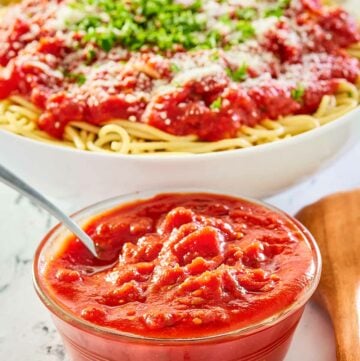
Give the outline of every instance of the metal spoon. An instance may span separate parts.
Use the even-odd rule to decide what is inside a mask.
[[[39,205],[41,207],[47,211],[57,219],[73,233],[86,247],[92,254],[95,257],[99,259],[107,260],[99,254],[97,250],[94,242],[76,223],[56,206],[40,193],[11,172],[0,164],[0,181],[1,181],[10,187],[16,190]]]

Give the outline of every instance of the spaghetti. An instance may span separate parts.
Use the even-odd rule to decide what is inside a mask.
[[[286,93],[291,93],[291,106],[298,105],[294,112],[286,110],[283,116],[280,111],[274,120],[259,117],[255,121],[243,121],[234,129],[230,129],[231,137],[228,130],[218,140],[204,133],[182,134],[176,129],[169,128],[166,120],[161,125],[158,118],[154,121],[145,121],[141,121],[132,115],[126,120],[116,117],[99,122],[91,122],[80,119],[67,121],[63,128],[62,139],[57,139],[49,132],[39,127],[39,119],[44,111],[22,91],[16,90],[0,102],[0,128],[36,140],[90,151],[127,154],[170,153],[203,153],[250,147],[291,137],[321,126],[338,118],[357,107],[359,103],[359,70],[357,65],[348,79],[331,74],[328,80],[333,81],[330,88],[315,94],[320,99],[313,112],[307,112],[311,108],[307,103],[306,97],[308,89],[296,88],[293,81],[285,85],[292,84]],[[220,115],[226,101],[231,98],[225,98],[235,81],[243,89],[252,89],[253,85],[261,75],[256,73],[259,69],[250,65],[240,70],[229,66],[231,82],[225,81],[226,85],[207,105],[207,111]],[[161,81],[159,71],[161,67],[154,67],[151,62],[138,64],[137,69],[155,83]],[[348,56],[342,55],[344,60],[360,58],[360,43],[353,43],[348,48]],[[277,34],[273,28],[269,28],[260,36],[270,38]],[[154,101],[149,102],[155,111],[159,103],[155,102],[162,99],[160,94]],[[290,64],[286,74],[287,78],[297,65]],[[183,73],[172,77],[171,81],[184,78]],[[201,75],[202,79],[206,79],[207,85],[212,81],[205,75]],[[244,41],[244,45],[254,43],[253,39]],[[269,82],[269,78],[264,78],[263,83]],[[83,85],[76,84],[76,88],[83,88]],[[260,70],[264,66],[264,62],[260,62]],[[193,72],[193,64],[187,73]],[[202,56],[210,51],[204,50]],[[306,74],[307,69],[300,69]],[[217,83],[222,84],[222,77]],[[178,88],[172,93],[179,93]],[[188,86],[186,80],[183,87]],[[312,97],[310,91],[307,98]],[[149,113],[148,108],[143,114]],[[291,3],[301,3],[295,0]],[[255,107],[249,110],[257,111]],[[210,55],[215,54],[212,49]],[[267,53],[274,53],[274,49]],[[304,75],[300,72],[300,78]],[[90,81],[86,79],[85,84]],[[203,91],[202,95],[207,96]]]

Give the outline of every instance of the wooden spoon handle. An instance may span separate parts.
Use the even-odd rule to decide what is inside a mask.
[[[337,356],[338,361],[360,361],[360,327],[359,312],[360,298],[359,289],[356,293],[356,289],[355,285],[349,283],[349,280],[344,276],[334,275],[333,282],[334,284],[343,284],[342,288],[335,295],[330,292],[325,293],[324,289],[318,291],[318,299],[323,306],[327,309],[331,317],[335,332]]]
[[[327,310],[334,326],[337,346],[337,361],[360,361],[360,355],[360,190],[350,192],[339,193],[323,199],[305,208],[298,213],[297,218],[311,231],[318,243],[321,251],[323,262],[323,271],[317,294],[317,299]]]

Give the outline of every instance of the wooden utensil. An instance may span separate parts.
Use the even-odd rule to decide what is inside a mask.
[[[316,239],[321,251],[323,262],[323,270],[321,280],[315,297],[328,312],[331,318],[335,331],[338,361],[360,361],[360,355],[360,189],[353,191],[334,194],[302,209],[296,216],[310,231]]]

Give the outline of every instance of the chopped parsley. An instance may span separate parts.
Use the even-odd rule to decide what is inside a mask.
[[[231,25],[232,21],[232,20],[228,14],[224,15],[223,15],[219,17],[219,20],[223,23],[227,25]]]
[[[235,34],[230,41],[215,27],[210,27],[208,21],[202,10],[203,0],[195,0],[187,4],[172,0],[136,0],[126,1],[104,0],[75,0],[69,5],[84,16],[67,24],[72,29],[84,33],[83,42],[92,42],[108,53],[115,45],[121,45],[131,50],[136,51],[148,47],[164,51],[171,50],[179,46],[187,50],[196,48],[201,49],[206,49],[236,44],[244,41],[254,36],[255,32],[251,22],[254,15],[254,9],[244,8],[234,19],[227,15],[220,16],[217,21],[224,24],[230,28],[231,32]]]
[[[177,64],[173,63],[171,63],[170,66],[170,70],[174,73],[176,73],[180,71],[181,69]]]
[[[240,41],[244,41],[249,39],[253,37],[255,34],[255,30],[251,22],[249,21],[243,20],[239,20],[236,24],[236,30],[238,30],[241,34]]]
[[[86,81],[86,78],[84,74],[78,73],[73,73],[65,71],[64,73],[64,77],[65,77],[79,84],[79,85],[83,85]]]
[[[217,110],[221,109],[222,104],[222,100],[221,97],[218,97],[216,100],[211,103],[210,108],[212,110]]]
[[[265,10],[264,15],[266,17],[270,17],[272,16],[280,18],[282,16],[283,16],[285,10],[290,4],[291,0],[278,0],[276,5],[273,6]]]
[[[249,7],[246,7],[242,8],[238,8],[236,11],[236,15],[239,19],[244,20],[252,20],[256,18],[257,14],[257,10],[253,8]]]
[[[227,75],[233,80],[237,82],[244,81],[247,77],[248,64],[244,64],[240,66],[240,67],[233,71],[229,68],[227,70]]]
[[[210,56],[210,60],[215,61],[219,60],[220,59],[220,55],[218,50],[215,50]]]
[[[198,47],[203,48],[213,48],[217,47],[217,44],[220,43],[221,37],[220,33],[216,30],[213,30],[208,33],[206,41],[202,44],[199,44]]]
[[[132,50],[138,50],[145,45],[156,46],[162,50],[171,49],[174,44],[179,44],[188,49],[198,46],[198,40],[194,33],[205,31],[206,21],[198,15],[198,11],[201,6],[201,0],[196,0],[191,5],[185,6],[170,0],[140,0],[124,1],[102,0],[75,0],[70,6],[84,13],[84,17],[72,25],[77,29],[85,32],[85,41],[93,41],[105,51],[110,51],[116,44],[120,44]],[[91,13],[88,9],[95,9]]]
[[[90,49],[86,54],[86,60],[87,64],[88,64],[92,63],[95,59],[96,57],[96,51],[94,49]]]
[[[294,100],[298,102],[302,102],[305,93],[305,89],[300,83],[297,87],[291,90],[291,96]]]

